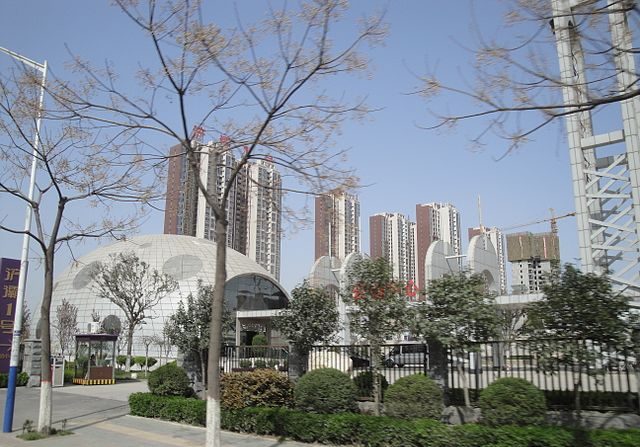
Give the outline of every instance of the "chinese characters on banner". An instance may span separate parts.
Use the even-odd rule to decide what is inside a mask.
[[[13,329],[19,277],[20,265],[20,261],[12,259],[0,258],[0,373],[7,373],[9,369]]]

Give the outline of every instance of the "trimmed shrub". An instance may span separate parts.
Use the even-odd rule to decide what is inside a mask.
[[[188,396],[193,395],[193,391],[190,386],[190,382],[185,370],[177,366],[176,362],[172,362],[158,368],[149,374],[148,381],[148,387],[152,394],[163,396]]]
[[[640,429],[621,430],[611,429],[606,430],[595,430],[589,434],[590,441],[594,447],[637,447],[640,443]]]
[[[373,372],[369,371],[366,371],[354,377],[353,382],[357,389],[358,393],[358,397],[373,397]],[[384,394],[389,386],[389,384],[387,380],[382,374],[378,374],[380,379],[381,393],[384,398]]]
[[[266,335],[262,334],[257,334],[251,339],[251,344],[253,347],[251,350],[252,356],[257,357],[263,357],[266,353],[266,346],[268,342]]]
[[[145,356],[133,356],[131,362],[131,366],[136,365],[138,365],[141,369],[144,368],[145,362]]]
[[[16,386],[24,386],[28,383],[29,377],[28,373],[24,372],[19,372],[16,377]],[[0,376],[0,388],[8,388],[8,383],[9,375],[6,373],[2,373]]]
[[[126,365],[126,360],[127,356],[125,355],[117,355],[116,358],[116,364],[122,368]]]
[[[255,368],[267,368],[267,363],[265,359],[256,359],[255,362]]]
[[[17,375],[16,380],[16,386],[26,386],[28,382],[29,378],[29,374],[26,372],[21,372]]]
[[[251,346],[266,346],[268,342],[267,339],[266,335],[262,334],[257,334],[252,338],[251,342]]]
[[[510,425],[540,425],[545,422],[546,412],[546,404],[544,393],[529,382],[521,378],[507,377],[496,380],[480,393],[479,405],[482,413],[481,422],[489,426]]]
[[[129,397],[130,414],[143,417],[154,418],[178,422],[204,426],[206,423],[206,401],[190,398],[174,396],[161,396],[148,393],[132,393]]]
[[[147,362],[148,367],[150,368],[154,366],[158,361],[156,358],[152,357],[148,357]]]
[[[425,419],[401,420],[392,418],[348,413],[338,414],[312,414],[281,408],[252,407],[239,410],[223,410],[221,414],[221,427],[225,430],[283,437],[305,442],[338,445],[365,445],[369,447],[405,446],[436,447],[478,447],[482,446],[501,447],[620,447],[634,447],[640,445],[640,430],[585,430],[586,444],[577,440],[573,431],[562,427],[526,427],[510,426],[492,427],[474,424],[450,426],[437,421]],[[206,422],[206,402],[189,398],[156,396],[149,393],[134,393],[128,398],[132,415],[170,420],[204,426]]]
[[[239,409],[247,407],[291,407],[293,400],[293,385],[286,376],[274,370],[266,369],[260,369],[250,372],[226,373],[221,378],[221,404],[224,409]]]
[[[406,376],[399,379],[392,385],[388,389],[385,396],[385,414],[393,417],[409,419],[412,418],[426,418],[439,420],[441,416],[443,408],[443,395],[442,391],[436,383],[428,377],[422,374],[416,374],[414,375]]]
[[[330,413],[353,412],[357,411],[356,395],[357,393],[356,388],[349,376],[336,369],[330,368],[322,368],[308,372],[299,379],[294,389],[294,397],[296,409],[312,413]]]

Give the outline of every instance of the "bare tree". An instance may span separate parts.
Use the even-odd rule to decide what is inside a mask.
[[[159,273],[156,269],[152,269],[146,262],[142,261],[133,253],[120,253],[111,255],[108,263],[98,263],[93,273],[93,277],[98,296],[110,301],[122,310],[126,319],[127,341],[127,359],[125,369],[129,373],[131,364],[131,356],[134,331],[148,318],[154,318],[153,309],[161,300],[178,288],[178,283],[169,275]]]
[[[63,298],[61,304],[56,309],[56,322],[53,326],[55,329],[56,334],[61,351],[61,355],[64,357],[65,353],[70,355],[74,340],[74,337],[77,331],[77,318],[78,308]]]
[[[28,231],[13,225],[6,215],[0,216],[0,230],[22,235],[27,234],[42,255],[44,281],[43,294],[39,312],[42,343],[42,357],[46,359],[51,356],[51,334],[50,313],[56,255],[61,247],[71,247],[74,242],[81,239],[120,235],[134,228],[146,211],[141,207],[156,197],[155,188],[160,178],[155,177],[157,167],[141,158],[139,148],[123,132],[107,135],[94,126],[86,127],[83,120],[63,116],[60,112],[68,109],[58,94],[43,111],[39,98],[42,86],[40,75],[28,69],[20,70],[15,69],[0,78],[0,187],[0,196],[3,200],[3,210],[27,206],[32,213],[36,227]],[[47,362],[42,362],[38,431],[49,433],[51,425],[51,370]],[[35,158],[38,168],[32,195],[27,180],[31,174],[31,162]],[[114,202],[129,203],[132,209],[120,208],[118,213],[111,212]],[[48,91],[54,93],[56,82],[51,82]],[[70,89],[70,83],[57,83]]]
[[[228,29],[206,19],[210,13],[199,1],[138,1],[116,0],[123,11],[150,40],[156,57],[156,66],[144,66],[136,76],[143,84],[135,91],[126,91],[120,84],[121,75],[110,64],[98,70],[80,58],[75,59],[76,73],[85,73],[85,90],[60,92],[71,114],[98,124],[138,130],[137,138],[142,139],[151,132],[157,132],[179,145],[197,179],[198,185],[215,220],[216,268],[208,363],[207,418],[207,446],[220,446],[219,363],[226,263],[227,218],[225,210],[234,180],[250,161],[267,161],[286,171],[284,190],[312,194],[340,187],[348,190],[358,183],[352,170],[345,165],[345,151],[333,149],[334,139],[346,119],[360,117],[369,110],[360,98],[351,98],[348,92],[331,93],[336,81],[349,74],[367,72],[367,59],[359,52],[362,46],[379,42],[386,32],[379,16],[363,17],[357,25],[339,26],[348,9],[347,1],[338,0],[318,0],[269,4],[263,20],[250,24],[244,22],[237,8],[236,23]],[[239,160],[221,191],[212,190],[200,175],[203,156],[221,158],[231,153]],[[219,137],[221,142],[204,146],[196,141],[203,134]],[[206,104],[194,105],[195,98],[206,98]]]
[[[509,145],[507,153],[530,140],[537,131],[554,123],[563,117],[601,109],[610,104],[629,100],[640,95],[638,69],[621,62],[621,55],[632,55],[636,61],[640,50],[629,35],[617,42],[609,36],[609,29],[628,22],[630,29],[640,30],[640,12],[635,1],[623,0],[597,0],[571,1],[571,10],[565,10],[561,0],[512,0],[504,15],[504,26],[496,38],[487,38],[484,32],[476,30],[476,46],[469,49],[475,58],[464,74],[471,73],[471,78],[455,83],[440,76],[432,69],[422,77],[416,92],[430,101],[429,111],[434,115],[436,121],[427,128],[447,128],[467,119],[484,119],[485,126],[472,139],[473,145],[484,146],[488,137],[494,135],[506,139]],[[584,74],[577,72],[571,81],[561,78],[556,49],[564,39],[580,39],[581,54],[574,57],[574,62],[584,68]],[[447,95],[447,103],[456,98],[467,104],[466,108],[449,112],[442,112],[446,105],[436,105],[435,100],[438,95]]]

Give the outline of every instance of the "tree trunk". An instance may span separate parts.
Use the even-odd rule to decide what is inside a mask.
[[[43,297],[40,310],[40,322],[42,338],[41,376],[40,403],[38,421],[38,431],[44,434],[49,434],[51,430],[52,418],[52,384],[50,360],[51,354],[51,342],[50,311],[53,287],[54,262],[54,247],[45,250],[45,272]]]
[[[198,350],[198,355],[200,367],[200,371],[203,389],[202,387],[201,397],[202,399],[206,399],[207,379],[207,371],[206,364],[203,351],[202,350]]]
[[[289,377],[294,383],[301,377],[305,374],[308,368],[309,358],[309,351],[303,351],[299,349],[293,344],[290,345],[289,368]]]
[[[222,338],[222,332],[221,328],[224,299],[224,292],[227,274],[226,269],[226,251],[227,221],[224,215],[216,215],[215,225],[216,249],[215,283],[213,296],[212,313],[208,354],[207,383],[206,445],[208,447],[221,447],[220,424],[220,373],[219,369],[220,357],[220,349]]]
[[[462,383],[464,402],[465,407],[471,407],[468,386],[468,384],[463,362],[457,362],[457,369],[461,383]]]
[[[131,368],[131,362],[132,346],[134,329],[135,329],[131,323],[129,325],[127,336],[127,351],[125,367],[125,372],[130,372]]]
[[[372,345],[371,350],[370,363],[372,367],[372,379],[374,402],[374,416],[380,416],[381,412],[381,394],[380,371],[380,357],[381,351],[379,345]]]
[[[576,418],[577,426],[581,426],[581,398],[580,393],[581,395],[582,381],[582,370],[583,369],[579,368],[579,377],[577,381],[574,385],[574,402],[576,413]]]

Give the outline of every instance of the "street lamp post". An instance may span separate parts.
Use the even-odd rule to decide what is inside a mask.
[[[26,208],[19,278],[15,311],[14,326],[12,339],[9,374],[3,424],[3,432],[7,433],[12,431],[13,416],[14,412],[17,371],[19,360],[20,342],[22,331],[23,306],[25,293],[30,238],[29,233],[31,229],[32,213],[32,208],[31,204],[33,200],[38,160],[38,150],[40,135],[41,116],[44,98],[47,67],[46,61],[42,64],[36,62],[10,50],[0,47],[0,52],[7,54],[30,68],[39,70],[42,74],[41,88],[36,119],[36,126],[33,147],[33,153],[28,194],[29,203]],[[48,358],[41,361],[49,362]]]

